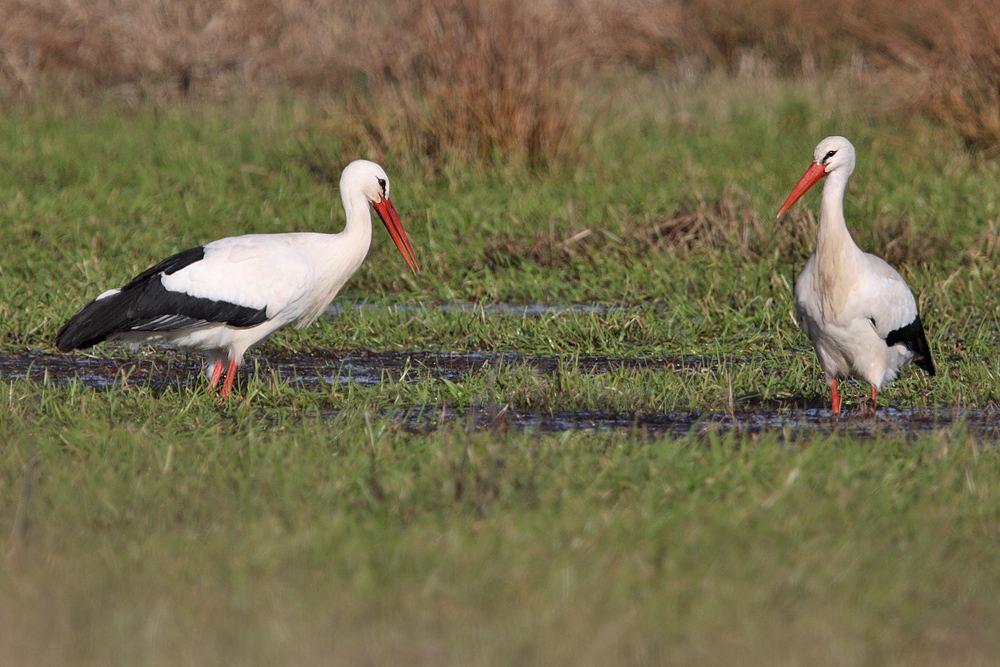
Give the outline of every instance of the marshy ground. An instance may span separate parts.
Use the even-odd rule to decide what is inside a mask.
[[[890,435],[913,437],[959,427],[985,442],[994,443],[1000,436],[1000,421],[995,410],[965,407],[903,408],[881,405],[874,415],[859,405],[837,418],[832,415],[826,395],[817,394],[759,403],[743,401],[725,411],[672,410],[656,411],[573,409],[525,409],[507,404],[476,404],[460,407],[443,404],[394,405],[372,416],[392,423],[409,432],[426,434],[441,429],[512,430],[545,434],[578,431],[616,431],[648,438],[676,437],[713,431],[753,434],[777,430],[789,443],[816,434],[840,433],[862,439],[877,439]],[[553,378],[568,368],[598,380],[612,370],[639,369],[652,373],[686,375],[719,372],[721,367],[760,363],[755,359],[685,358],[571,358],[521,355],[513,352],[376,352],[353,350],[337,354],[250,356],[238,388],[245,388],[248,373],[262,374],[290,391],[313,391],[317,386],[348,383],[369,386],[424,382],[448,383],[458,387],[477,374],[494,382],[498,372],[506,370]],[[168,391],[190,393],[204,389],[201,362],[191,356],[162,349],[160,354],[139,359],[42,353],[0,357],[0,375],[10,381],[28,380],[48,386],[72,385],[99,390],[138,388],[156,397]],[[326,406],[315,413],[325,419],[335,419],[341,410]],[[858,385],[859,401],[866,390]],[[764,373],[775,373],[777,368],[764,368]]]

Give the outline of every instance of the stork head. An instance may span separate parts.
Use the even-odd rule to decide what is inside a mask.
[[[350,193],[361,192],[370,203],[374,204],[389,196],[389,179],[383,168],[376,163],[368,160],[355,160],[348,164],[343,170],[340,181],[341,192]]]
[[[387,174],[381,166],[368,160],[354,160],[343,170],[340,181],[340,190],[345,203],[357,194],[361,194],[374,207],[408,266],[416,274],[419,270],[412,247],[390,198],[390,184]]]
[[[846,176],[853,172],[855,166],[856,154],[854,147],[849,140],[841,136],[830,136],[821,141],[814,150],[814,163],[823,166],[825,174],[829,174],[835,171],[843,171]]]
[[[849,140],[841,136],[831,136],[822,140],[814,150],[814,160],[786,200],[777,214],[778,218],[787,211],[798,199],[816,183],[824,177],[830,174],[836,173],[845,179],[852,173],[855,166],[856,156],[855,149]]]

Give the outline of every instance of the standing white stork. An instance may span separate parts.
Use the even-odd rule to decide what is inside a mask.
[[[374,206],[411,271],[419,270],[409,241],[389,196],[390,188],[386,172],[372,161],[356,160],[342,171],[340,191],[346,215],[345,230],[336,234],[308,233],[254,234],[223,238],[176,254],[144,271],[121,288],[108,290],[79,310],[58,332],[56,346],[60,351],[87,348],[109,339],[134,344],[159,342],[206,353],[205,370],[212,390],[223,375],[223,362],[227,363],[221,395],[228,396],[245,351],[275,331],[294,321],[301,329],[314,321],[361,265],[369,249],[372,233],[370,205]]]
[[[933,377],[935,370],[914,297],[900,274],[881,258],[862,252],[855,244],[847,228],[843,210],[843,200],[848,179],[855,166],[855,148],[845,137],[833,136],[822,140],[814,149],[814,160],[778,212],[779,218],[813,185],[826,176],[821,198],[817,247],[795,284],[795,305],[800,326],[812,342],[831,389],[833,414],[840,414],[839,378],[859,378],[871,384],[871,409],[875,410],[877,390],[896,379],[902,366],[912,361]]]

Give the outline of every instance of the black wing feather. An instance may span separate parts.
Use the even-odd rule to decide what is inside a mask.
[[[932,376],[936,374],[930,350],[919,315],[915,319],[910,324],[890,332],[885,340],[888,346],[902,344],[914,354],[914,363]]]
[[[213,322],[224,323],[237,327],[250,327],[266,321],[266,308],[256,309],[227,302],[192,296],[185,293],[168,291],[161,282],[161,276],[171,274],[204,258],[204,247],[197,247],[177,253],[136,276],[116,294],[89,302],[62,326],[57,334],[56,347],[62,351],[87,348],[102,342],[114,334],[136,331],[171,331],[199,326]]]

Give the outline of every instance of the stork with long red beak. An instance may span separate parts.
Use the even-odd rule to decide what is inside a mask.
[[[870,406],[875,411],[877,390],[898,377],[901,367],[912,361],[933,377],[935,370],[914,296],[899,273],[881,258],[862,252],[855,244],[847,228],[843,210],[843,200],[848,179],[855,166],[855,148],[845,137],[831,136],[821,141],[814,150],[814,160],[776,215],[781,216],[814,184],[826,177],[821,197],[817,246],[795,284],[795,305],[800,326],[812,342],[831,389],[833,413],[838,416],[841,406],[837,379],[858,378],[871,384]]]
[[[346,227],[338,234],[307,233],[255,234],[224,238],[175,254],[143,272],[122,287],[106,291],[75,313],[57,334],[56,347],[62,351],[87,348],[109,339],[130,344],[157,343],[200,351],[206,354],[205,370],[212,390],[226,372],[221,394],[228,397],[245,352],[278,329],[292,322],[303,328],[315,320],[364,261],[373,235],[369,205],[374,207],[410,269],[416,274],[418,267],[413,250],[389,196],[390,184],[384,169],[372,162],[360,159],[349,164],[341,174],[340,191],[346,215]]]

